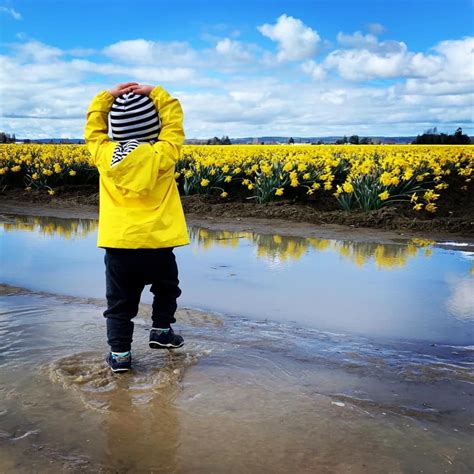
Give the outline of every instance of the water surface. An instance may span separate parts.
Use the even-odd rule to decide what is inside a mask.
[[[103,250],[95,247],[97,224],[94,220],[68,220],[6,216],[0,228],[1,269],[0,304],[0,472],[152,472],[385,473],[428,472],[469,473],[473,471],[472,438],[474,431],[474,372],[472,258],[469,253],[436,246],[430,241],[412,241],[383,245],[315,239],[291,239],[276,235],[211,231],[196,227],[191,229],[192,245],[176,249],[183,292],[175,328],[185,336],[185,347],[170,353],[148,349],[151,297],[147,289],[134,324],[134,371],[117,377],[103,363],[107,348],[105,339]]]
[[[431,241],[413,240],[398,244],[379,244],[345,241],[297,238],[241,232],[212,231],[193,226],[190,230],[192,244],[175,250],[178,262],[183,293],[179,301],[180,305],[256,319],[289,322],[326,331],[347,333],[375,337],[429,341],[435,343],[466,345],[474,343],[474,298],[473,257],[471,253],[433,246]],[[103,298],[105,293],[104,250],[96,247],[97,220],[11,217],[0,225],[0,239],[3,265],[0,274],[0,281],[37,290],[77,296]],[[143,302],[151,302],[152,296],[147,287],[143,294]]]
[[[180,328],[187,341],[183,348],[170,353],[147,348],[150,307],[143,304],[134,325],[134,371],[117,377],[105,365],[105,324],[100,315],[100,301],[40,293],[4,286],[0,292],[0,331],[4,345],[0,359],[0,472],[257,472],[280,473],[293,472],[352,473],[381,472],[471,472],[474,465],[470,448],[474,431],[472,397],[472,350],[445,347],[431,353],[411,344],[392,346],[376,344],[365,339],[331,335],[313,330],[298,331],[280,323],[258,323],[188,310],[179,311]]]

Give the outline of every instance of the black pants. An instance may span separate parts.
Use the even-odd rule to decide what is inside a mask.
[[[131,347],[134,326],[132,319],[137,315],[141,294],[145,285],[151,284],[150,290],[153,294],[152,317],[153,327],[166,328],[176,321],[174,315],[177,308],[176,300],[181,294],[178,277],[178,270],[173,248],[151,249],[118,249],[106,248],[104,260],[105,264],[107,309],[103,314],[107,319],[107,339],[112,351],[117,352],[129,351]]]

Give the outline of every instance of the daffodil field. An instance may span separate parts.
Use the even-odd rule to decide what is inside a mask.
[[[437,211],[437,199],[454,183],[468,193],[474,164],[474,148],[469,146],[409,145],[235,145],[220,146],[184,145],[181,159],[177,163],[175,176],[182,194],[214,194],[225,200],[236,196],[262,203],[289,197],[304,200],[333,195],[343,210],[371,210],[402,201],[410,202],[415,210]],[[0,146],[0,185],[22,186],[27,190],[42,189],[51,194],[55,194],[55,187],[80,184],[98,184],[98,174],[85,145],[31,145],[9,144]]]

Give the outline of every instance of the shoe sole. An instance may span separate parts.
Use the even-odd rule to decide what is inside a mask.
[[[117,373],[129,371],[131,369],[127,368],[123,368],[113,369],[111,366],[110,368],[113,373]]]
[[[115,373],[122,372],[130,371],[131,367],[123,367],[114,369],[109,363],[108,359],[105,360],[105,361],[107,365],[110,369],[110,370]]]
[[[184,342],[179,345],[166,344],[162,344],[158,342],[154,341],[150,341],[149,343],[149,347],[153,349],[173,349],[182,347],[184,344]]]

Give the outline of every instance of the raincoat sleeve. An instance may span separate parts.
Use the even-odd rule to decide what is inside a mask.
[[[113,95],[106,91],[102,91],[94,97],[87,111],[87,119],[85,129],[85,141],[92,158],[93,163],[97,168],[101,158],[107,153],[112,153],[115,146],[108,136],[108,114],[113,103],[114,99]]]
[[[158,142],[153,145],[155,153],[160,161],[160,169],[166,171],[174,166],[180,157],[181,152],[181,148],[184,142],[183,117],[183,112],[179,100],[173,97],[160,86],[156,86],[149,95],[153,101],[159,113],[162,123],[162,127],[159,135]]]

